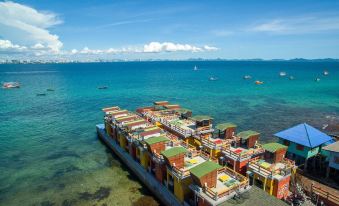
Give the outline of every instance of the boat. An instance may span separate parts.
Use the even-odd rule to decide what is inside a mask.
[[[320,78],[316,78],[315,81],[318,82],[320,81]]]
[[[45,91],[56,91],[53,89],[49,88]]]
[[[98,87],[98,89],[108,89],[108,86],[100,86],[102,87]]]
[[[37,93],[36,96],[46,96],[48,94],[44,93]]]
[[[242,78],[246,80],[248,79],[250,79],[253,78],[249,75],[246,75]]]
[[[326,76],[330,73],[326,70],[324,70],[323,73],[324,76]]]
[[[4,89],[20,88],[20,83],[18,82],[4,82],[2,86]]]
[[[196,71],[198,70],[198,67],[196,66],[194,66],[193,70]]]
[[[287,75],[287,73],[283,71],[282,70],[279,74],[279,76],[283,77]]]
[[[295,79],[294,76],[290,76],[289,79],[290,80],[294,80]]]
[[[264,82],[262,81],[257,80],[256,82],[255,80],[255,84],[260,85],[260,84],[264,84]]]
[[[215,81],[219,79],[216,77],[210,77],[209,80],[211,81]]]

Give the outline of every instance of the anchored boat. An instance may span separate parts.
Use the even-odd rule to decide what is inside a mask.
[[[287,75],[287,73],[283,71],[282,70],[279,74],[280,77],[283,77]]]
[[[4,84],[3,82],[2,88],[7,89],[16,88],[20,88],[20,83],[18,82],[5,82]]]

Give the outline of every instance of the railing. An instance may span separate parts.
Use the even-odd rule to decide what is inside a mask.
[[[169,128],[177,132],[185,137],[189,137],[190,136],[194,133],[193,132],[189,130],[186,130],[182,128],[172,124],[167,120],[163,118],[155,117],[147,112],[144,112],[143,115],[149,118],[150,118],[153,123],[155,122],[159,122]]]
[[[172,166],[172,170],[173,172],[177,177],[181,179],[190,175],[190,173],[189,169],[186,169],[182,168],[182,169],[175,167],[177,166]]]
[[[259,157],[256,157],[249,162],[249,168],[250,168],[256,172],[260,173],[265,176],[273,176],[277,174],[284,176],[285,175],[291,173],[289,172],[294,166],[294,162],[285,158],[281,161],[285,166],[284,168],[280,168],[274,169],[275,165],[276,164],[272,164],[269,168],[265,168],[259,164]]]
[[[250,158],[258,154],[261,154],[265,152],[265,151],[260,145],[256,145],[255,148],[251,149],[252,150],[247,150],[246,152],[242,154],[243,153],[236,153],[230,149],[232,148],[228,147],[230,146],[222,147],[223,151],[223,152],[227,157],[227,155],[232,158],[240,161],[244,159]],[[258,159],[257,157],[256,159]]]
[[[201,138],[201,142],[202,142],[204,146],[208,146],[209,148],[218,149],[222,150],[222,148],[227,146],[229,143],[228,141],[220,139],[222,141],[221,144],[218,144],[213,141],[212,141],[209,139],[205,139]],[[212,140],[214,140],[213,138]]]
[[[337,205],[339,205],[339,197],[334,194],[324,190],[320,187],[318,187],[312,184],[311,187],[311,194],[314,193],[317,195],[318,195],[323,199],[327,200],[336,204]]]
[[[237,184],[236,184],[230,187],[225,190],[221,191],[214,191],[210,188],[206,187],[203,188],[203,191],[211,198],[216,201],[217,200],[230,194],[239,189],[244,188],[247,186],[248,186],[248,179],[240,174],[239,174],[228,168],[224,167],[224,168],[218,170],[218,173],[225,173],[229,175],[235,179],[240,180],[239,182],[241,183]]]

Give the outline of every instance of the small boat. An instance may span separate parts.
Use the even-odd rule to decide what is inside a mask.
[[[324,70],[323,73],[324,76],[326,76],[330,73],[326,70]]]
[[[108,89],[108,86],[100,86],[102,87],[98,87],[98,89]]]
[[[294,80],[295,79],[294,76],[289,76],[289,80]]]
[[[248,79],[250,79],[253,78],[249,75],[246,75],[242,78],[246,80]]]
[[[51,91],[49,92],[54,91],[56,90],[53,89],[49,88],[45,91]]]
[[[211,81],[215,81],[219,79],[216,77],[210,77],[209,80]]]
[[[35,95],[37,96],[46,96],[46,93],[39,93],[37,94]]]
[[[6,89],[19,88],[20,88],[20,83],[18,82],[4,82],[2,86],[2,88]]]
[[[197,69],[199,68],[195,65],[193,69],[195,71],[199,70]]]
[[[283,71],[282,70],[279,74],[280,77],[283,77],[287,75],[287,73]]]
[[[264,84],[264,82],[262,81],[257,80],[256,82],[255,80],[255,84],[260,85],[260,84]]]
[[[320,78],[316,78],[315,81],[318,82],[320,81]]]

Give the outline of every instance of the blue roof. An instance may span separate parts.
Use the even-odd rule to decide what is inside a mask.
[[[332,140],[332,138],[324,133],[305,123],[303,123],[282,131],[275,134],[275,136],[298,144],[312,148],[316,147],[327,142]]]

